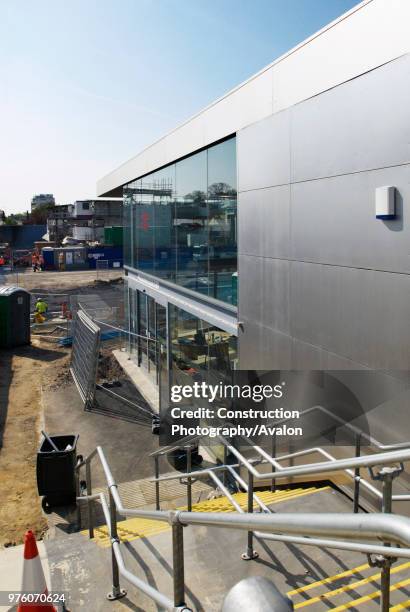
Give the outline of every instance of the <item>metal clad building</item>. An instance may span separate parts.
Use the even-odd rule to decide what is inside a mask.
[[[409,219],[405,208],[410,199],[410,39],[408,35],[410,4],[407,0],[366,0],[99,181],[98,196],[124,196],[124,257],[127,270],[127,301],[130,330],[152,340],[136,340],[131,349],[139,365],[146,367],[161,387],[164,371],[166,380],[182,380],[191,372],[224,373],[232,367],[274,369],[410,369],[410,296]],[[382,186],[396,187],[396,218],[375,218],[376,189]]]

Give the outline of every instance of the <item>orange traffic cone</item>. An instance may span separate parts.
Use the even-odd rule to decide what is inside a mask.
[[[48,593],[46,582],[41,562],[38,551],[36,540],[33,532],[30,530],[26,532],[24,540],[24,559],[22,583],[22,593],[27,594],[40,594],[47,595]],[[56,612],[56,608],[53,605],[41,602],[20,602],[18,608],[18,612]]]

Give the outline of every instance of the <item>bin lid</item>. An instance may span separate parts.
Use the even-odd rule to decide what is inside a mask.
[[[3,286],[5,287],[0,287],[0,296],[8,296],[14,294],[12,293],[21,292],[28,294],[30,293],[26,290],[20,287],[8,286]]]

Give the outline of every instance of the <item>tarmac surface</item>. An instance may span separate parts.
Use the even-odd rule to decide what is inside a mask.
[[[158,437],[151,434],[151,426],[134,423],[124,420],[118,416],[110,416],[96,412],[84,410],[83,403],[73,382],[60,389],[43,391],[44,421],[46,429],[49,434],[79,434],[78,453],[85,457],[89,454],[98,446],[102,447],[111,467],[114,478],[119,482],[148,477],[153,473],[153,462],[148,459],[149,454],[158,448]],[[98,487],[105,485],[105,477],[96,459],[93,470],[93,485]],[[103,397],[105,401],[113,406],[118,404],[117,400]]]

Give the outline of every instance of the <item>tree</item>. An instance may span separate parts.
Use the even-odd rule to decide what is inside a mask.
[[[51,210],[53,210],[56,206],[49,204],[44,204],[37,207],[31,211],[31,222],[35,224],[44,224],[47,222],[47,218]]]
[[[194,190],[193,192],[189,193],[184,196],[184,199],[187,200],[197,203],[200,203],[205,201],[206,200],[206,196],[205,192],[198,190]]]
[[[208,193],[210,198],[215,198],[223,196],[236,196],[237,191],[228,184],[223,182],[218,182],[210,185],[208,189]]]

